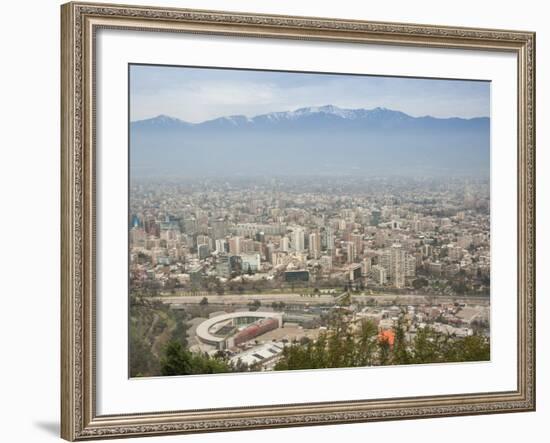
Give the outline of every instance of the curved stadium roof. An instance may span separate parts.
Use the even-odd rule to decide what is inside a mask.
[[[225,341],[228,338],[214,335],[209,332],[212,327],[213,326],[218,323],[237,318],[245,317],[249,317],[257,319],[270,318],[274,318],[280,321],[282,318],[282,314],[277,312],[251,311],[240,311],[242,312],[237,312],[219,315],[204,321],[197,326],[196,333],[197,337],[202,341],[208,344],[217,345]]]

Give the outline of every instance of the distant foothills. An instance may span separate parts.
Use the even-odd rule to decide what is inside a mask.
[[[250,117],[238,115],[217,118],[199,123],[191,123],[164,115],[130,123],[130,163],[132,176],[183,176],[190,177],[213,176],[303,175],[363,175],[488,176],[490,163],[490,119],[486,117],[469,118],[438,118],[430,116],[414,117],[402,112],[379,107],[372,109],[345,109],[330,105],[318,107],[308,107],[286,112],[276,112]]]

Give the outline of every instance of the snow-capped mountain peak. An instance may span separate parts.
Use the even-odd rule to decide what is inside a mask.
[[[290,111],[289,113],[297,116],[322,113],[325,114],[331,114],[336,115],[343,118],[348,118],[352,115],[352,111],[347,109],[343,109],[333,105],[326,105],[322,106],[307,107],[301,108],[294,111]]]
[[[232,116],[221,117],[220,120],[223,120],[228,122],[234,125],[238,125],[238,124],[251,122],[251,119],[244,115],[230,115]]]
[[[153,118],[149,119],[152,122],[159,123],[157,124],[176,123],[181,122],[183,121],[173,117],[163,114],[161,114]]]
[[[325,125],[341,125],[347,127],[363,127],[381,125],[388,127],[388,125],[407,124],[414,121],[418,123],[430,121],[448,122],[453,119],[436,118],[431,116],[419,117],[413,117],[403,112],[382,107],[377,107],[370,109],[362,108],[350,109],[328,104],[329,105],[303,107],[293,110],[266,113],[250,117],[243,115],[233,115],[220,117],[199,123],[189,123],[179,119],[165,115],[161,115],[149,119],[131,122],[133,127],[153,130],[185,128],[196,129],[205,128],[265,128],[269,126],[277,127],[288,126],[299,127],[302,123],[311,126],[317,124],[321,127]],[[469,119],[455,118],[457,125]],[[484,119],[471,119],[473,123]]]
[[[304,117],[308,117],[316,115],[329,115],[345,119],[353,120],[372,117],[385,116],[392,116],[401,119],[411,117],[406,114],[399,111],[394,111],[383,107],[379,107],[372,109],[363,109],[365,108],[351,109],[343,108],[329,104],[330,105],[303,107],[292,111],[276,112],[266,114],[255,117],[253,119],[276,121],[285,120],[295,120]]]
[[[155,117],[137,121],[132,123],[132,125],[153,130],[175,129],[189,126],[190,124],[180,119],[163,114],[161,114]]]
[[[486,171],[489,164],[490,122],[488,117],[467,119],[461,118],[414,117],[402,112],[381,107],[368,109],[347,109],[332,105],[303,107],[281,112],[266,113],[254,116],[232,115],[220,117],[199,123],[190,123],[163,116],[131,123],[132,165],[144,174],[158,176],[168,173],[196,175],[206,173],[222,175],[278,174],[301,175],[316,171],[321,174],[343,174],[360,172],[367,174],[393,174],[400,171],[421,176],[432,173],[446,174],[450,171],[457,171],[461,174],[472,172],[472,165],[477,165],[477,173]]]

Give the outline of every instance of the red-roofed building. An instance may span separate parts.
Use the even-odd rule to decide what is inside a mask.
[[[381,342],[386,341],[391,346],[389,347],[393,347],[395,339],[395,335],[393,331],[391,330],[382,330],[379,332],[378,339]]]

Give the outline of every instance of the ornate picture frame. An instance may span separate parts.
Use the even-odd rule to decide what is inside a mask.
[[[530,411],[535,411],[535,34],[531,32],[374,22],[334,19],[262,15],[256,14],[99,4],[74,2],[62,5],[62,57],[61,61],[62,91],[61,138],[62,142],[61,213],[62,263],[61,328],[61,436],[68,441],[104,438],[205,432],[376,421]],[[517,296],[517,389],[503,392],[486,392],[449,395],[289,404],[137,413],[130,411],[116,415],[98,415],[96,411],[96,223],[96,122],[95,93],[97,85],[95,66],[96,34],[99,29],[181,33],[343,43],[372,44],[428,48],[467,49],[513,53],[517,58],[517,109],[518,123],[517,146],[518,169]]]

